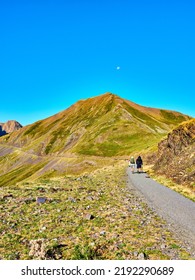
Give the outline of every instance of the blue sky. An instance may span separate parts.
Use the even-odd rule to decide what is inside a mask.
[[[26,1],[1,0],[0,5],[0,98],[1,102],[0,117],[0,123],[14,118],[25,125],[52,115],[65,109],[80,99],[96,96],[109,91],[129,100],[145,106],[176,110],[195,117],[195,14],[195,6],[194,1],[185,0],[181,1],[166,0],[162,1],[146,0],[100,0],[96,1],[82,0],[30,0]]]

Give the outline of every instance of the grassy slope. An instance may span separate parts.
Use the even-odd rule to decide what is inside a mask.
[[[144,253],[148,259],[189,259],[190,255],[184,250],[180,241],[174,239],[172,235],[167,229],[163,221],[157,216],[138,198],[127,190],[126,183],[126,179],[124,176],[126,164],[121,163],[120,165],[108,166],[80,177],[71,175],[59,178],[51,179],[46,179],[32,183],[26,183],[16,187],[2,187],[0,190],[0,204],[2,216],[0,243],[4,245],[0,249],[0,258],[7,259],[24,259],[37,258],[30,255],[30,240],[43,239],[45,246],[45,256],[42,258],[63,259],[137,259],[140,253]],[[36,196],[47,197],[47,202],[41,205],[36,204]],[[92,220],[86,219],[86,214],[90,214],[94,217]]]
[[[80,101],[75,104],[66,110],[44,120],[35,123],[10,134],[0,138],[0,154],[5,155],[0,158],[0,186],[16,183],[28,177],[35,178],[43,175],[44,171],[46,176],[53,176],[73,170],[75,166],[80,172],[89,167],[85,163],[82,167],[83,157],[94,156],[100,156],[107,157],[128,155],[132,153],[145,152],[154,150],[159,142],[175,124],[188,117],[179,113],[149,108],[144,107],[123,99],[110,93],[94,98]],[[69,154],[76,154],[79,160],[69,160]],[[6,150],[8,151],[6,156]]]
[[[80,101],[72,106],[68,109],[56,115],[42,121],[39,121],[29,126],[25,127],[19,131],[6,136],[0,139],[0,143],[8,143],[8,144],[22,147],[27,151],[31,150],[37,154],[49,154],[58,152],[63,153],[67,151],[71,151],[83,154],[108,156],[126,154],[133,150],[144,149],[159,141],[173,126],[188,118],[187,116],[174,112],[143,107],[128,101],[124,100],[113,94],[106,94],[98,97]],[[97,137],[101,140],[96,141]]]

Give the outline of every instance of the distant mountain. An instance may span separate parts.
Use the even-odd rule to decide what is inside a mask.
[[[0,136],[3,136],[4,135],[20,129],[21,127],[22,129],[22,125],[18,122],[14,120],[10,120],[5,123],[0,123]]]
[[[165,110],[144,107],[109,93],[100,96],[79,101],[66,110],[48,118],[24,127],[0,138],[0,186],[14,184],[23,180],[34,179],[42,177],[57,176],[70,172],[75,173],[84,172],[86,168],[91,168],[97,165],[101,167],[101,161],[107,162],[112,161],[111,156],[128,156],[133,153],[144,152],[155,150],[160,140],[164,137],[176,126],[182,122],[190,119],[190,117],[177,112]]]
[[[189,117],[180,113],[171,111],[144,107],[110,93],[107,93],[100,96],[79,101],[68,109],[44,120],[39,121],[1,139],[0,143],[6,142],[7,144],[19,147],[38,155],[63,154],[67,152],[88,155],[111,156],[128,154],[132,152],[150,148],[154,145],[175,126],[182,122],[190,119]]]
[[[170,132],[166,138],[159,143],[158,148],[158,153],[156,162],[154,166],[155,171],[159,174],[163,174],[170,178],[177,183],[190,185],[193,189],[195,186],[195,126],[195,118],[183,123],[176,128],[171,132]]]

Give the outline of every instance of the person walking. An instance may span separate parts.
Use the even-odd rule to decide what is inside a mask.
[[[132,155],[129,161],[129,167],[131,168],[131,172],[134,173],[135,171],[135,160],[133,156]]]
[[[142,156],[138,156],[137,160],[136,158],[137,172],[140,173],[142,172],[143,161],[141,157]]]

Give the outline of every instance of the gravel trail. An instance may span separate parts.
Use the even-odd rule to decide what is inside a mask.
[[[128,185],[131,190],[136,192],[146,201],[150,208],[157,212],[169,225],[170,229],[175,232],[176,235],[179,235],[180,238],[190,246],[192,250],[195,250],[195,203],[176,192],[158,183],[152,179],[145,173],[140,174],[136,173],[132,174],[129,167],[127,171],[128,177]]]

